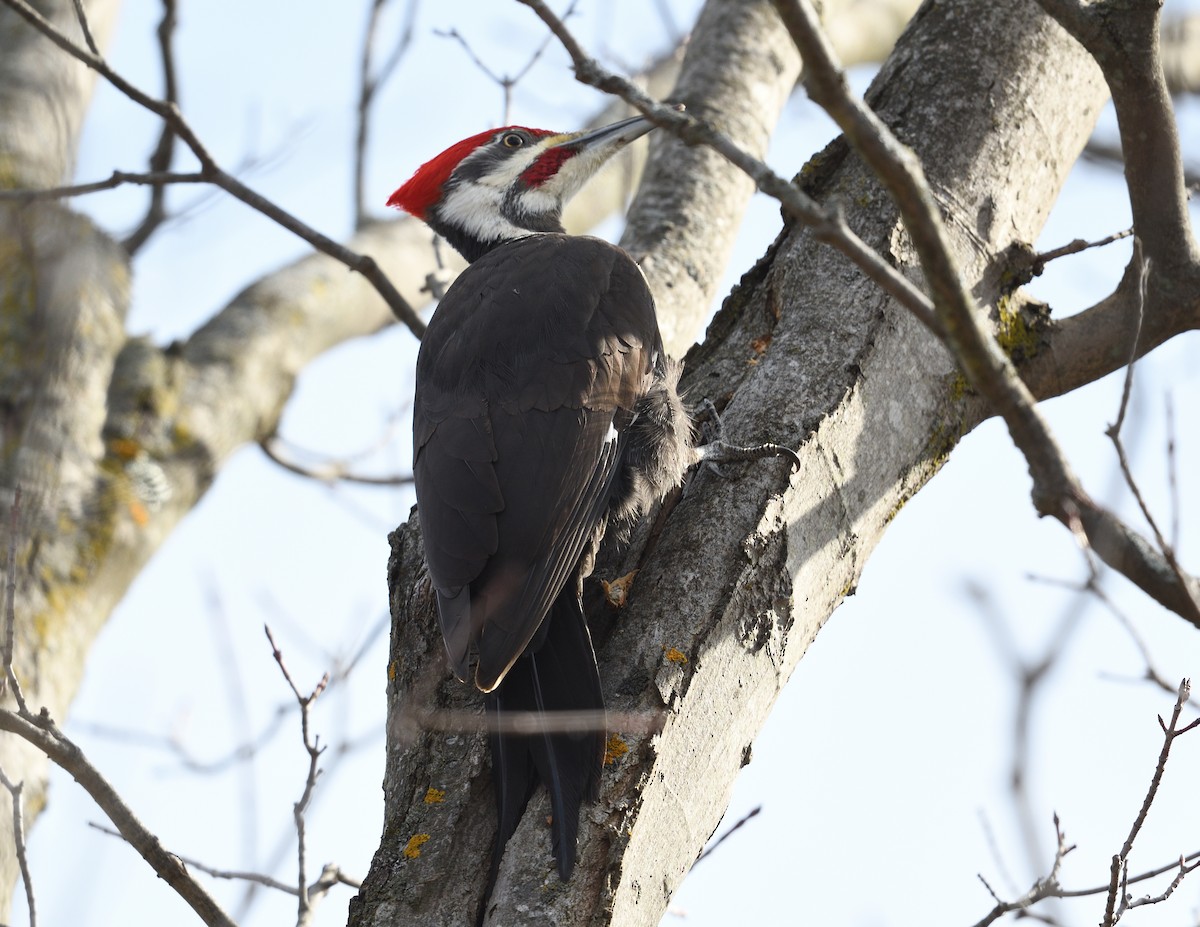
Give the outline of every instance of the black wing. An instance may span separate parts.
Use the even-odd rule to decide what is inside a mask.
[[[661,344],[651,296],[639,269],[623,251],[597,239],[548,234],[521,239],[496,248],[472,264],[443,297],[424,338],[418,360],[414,426],[414,470],[427,563],[438,596],[440,620],[451,661],[461,679],[466,677],[469,651],[474,644],[480,654],[475,683],[484,691],[492,691],[537,633],[556,595],[573,575],[582,554],[598,533],[624,453],[635,404],[649,390]]]

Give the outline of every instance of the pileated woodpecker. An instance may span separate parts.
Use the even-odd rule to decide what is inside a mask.
[[[581,589],[606,529],[628,525],[671,488],[699,456],[677,387],[681,366],[664,353],[651,293],[638,266],[624,250],[596,238],[567,236],[560,221],[563,203],[614,153],[654,127],[637,116],[598,130],[565,134],[510,125],[464,139],[422,166],[387,202],[425,221],[472,262],[441,299],[422,342],[417,364],[414,412],[414,475],[425,554],[449,661],[454,673],[486,694],[499,822],[492,872],[539,779],[550,792],[553,815],[552,845],[561,879],[568,879],[574,867],[580,806],[597,791],[605,747],[601,685],[581,602]],[[545,719],[541,732],[518,734],[505,730],[505,712],[533,712]],[[554,712],[593,712],[596,721],[587,731],[556,726]]]

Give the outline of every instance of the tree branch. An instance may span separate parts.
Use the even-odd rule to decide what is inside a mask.
[[[170,105],[178,107],[179,97],[173,43],[174,34],[177,23],[176,10],[176,0],[162,0],[163,14],[156,32],[158,40],[164,81],[163,100]],[[145,216],[132,233],[123,240],[122,245],[131,256],[135,255],[167,218],[165,188],[156,184],[151,191],[150,202]],[[170,123],[164,122],[158,141],[149,161],[150,172],[154,174],[166,172],[170,168],[174,153],[176,134]]]
[[[359,93],[354,153],[354,182],[355,228],[362,229],[370,214],[366,201],[365,186],[366,156],[370,127],[371,108],[376,94],[394,72],[411,45],[419,0],[407,0],[404,21],[400,36],[382,65],[375,71],[372,66],[378,27],[383,8],[390,0],[372,0],[360,54],[359,79]]]
[[[11,795],[12,835],[15,852],[22,879],[28,911],[29,927],[37,927],[38,920],[36,898],[28,862],[23,809],[23,794],[24,782],[12,783],[2,767],[0,767],[0,783]]]
[[[1038,410],[1033,396],[991,334],[952,257],[947,232],[920,163],[911,150],[899,143],[885,124],[861,102],[851,96],[809,0],[773,0],[806,61],[806,82],[814,99],[826,109],[893,196],[921,260],[947,344],[972,386],[983,396],[989,407],[1004,419],[1012,439],[1025,458],[1034,482],[1032,497],[1035,508],[1041,515],[1051,515],[1091,545],[1104,561],[1182,617],[1200,627],[1200,608],[1194,595],[1200,581],[1172,568],[1169,556],[1149,546],[1110,512],[1090,500]],[[1169,577],[1165,590],[1162,580]]]
[[[368,280],[387,304],[397,319],[403,323],[419,338],[424,333],[424,323],[370,256],[356,253],[307,225],[221,168],[185,120],[175,102],[156,99],[143,92],[118,74],[98,55],[78,46],[23,0],[2,0],[11,8],[62,50],[101,75],[119,91],[160,118],[196,157],[207,180],[310,244],[317,250],[339,261]]]
[[[80,748],[59,730],[45,710],[37,716],[0,709],[0,729],[22,737],[73,777],[87,792],[115,825],[122,836],[150,865],[154,870],[196,913],[208,927],[235,927],[234,923],[202,886],[193,879],[179,858],[165,850],[158,838],[145,827],[101,773],[89,762]]]
[[[710,147],[751,178],[760,191],[779,200],[790,217],[813,227],[819,240],[830,244],[848,257],[886,292],[907,308],[925,325],[936,332],[940,327],[928,298],[869,247],[848,227],[840,208],[819,205],[797,187],[775,174],[765,163],[751,155],[726,136],[680,108],[659,103],[630,82],[608,71],[586,53],[562,22],[542,0],[518,0],[534,11],[559,39],[571,57],[578,81],[620,97],[659,126],[666,129],[688,144]]]

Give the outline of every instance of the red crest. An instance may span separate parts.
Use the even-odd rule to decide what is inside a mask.
[[[519,129],[541,138],[556,134],[552,131],[516,126],[509,126],[483,132],[460,141],[422,165],[411,178],[389,197],[387,205],[405,210],[417,218],[424,219],[428,211],[441,198],[443,186],[460,163],[476,149],[509,131]]]

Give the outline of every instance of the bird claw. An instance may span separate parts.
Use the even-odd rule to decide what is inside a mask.
[[[701,406],[709,418],[700,427],[710,439],[695,449],[698,453],[698,459],[704,468],[708,469],[724,479],[726,475],[716,466],[720,463],[754,460],[770,457],[782,457],[789,458],[793,472],[799,471],[801,464],[799,456],[795,451],[782,445],[771,443],[749,446],[736,445],[723,440],[724,424],[713,403],[706,398],[701,401]]]

